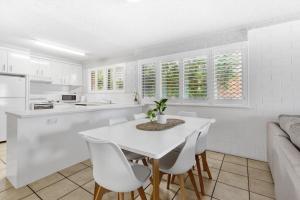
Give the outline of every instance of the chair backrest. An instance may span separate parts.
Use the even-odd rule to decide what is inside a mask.
[[[186,138],[185,144],[180,153],[176,161],[172,167],[168,170],[172,173],[177,174],[185,173],[186,172],[193,167],[195,160],[195,151],[197,138],[198,138],[200,133],[199,130],[195,130],[191,135]]]
[[[115,118],[109,119],[109,124],[110,126],[118,124],[124,123],[128,121],[127,118],[123,117],[119,117],[121,118]]]
[[[196,149],[196,153],[197,155],[202,153],[206,150],[207,146],[207,137],[209,130],[211,124],[209,123],[205,128],[201,130],[201,134],[199,136],[197,140]]]
[[[148,116],[144,113],[137,113],[139,114],[134,114],[134,116],[133,116],[135,120],[142,119],[148,118],[146,117]]]
[[[177,115],[189,117],[197,117],[197,113],[195,112],[180,111],[177,113]]]
[[[103,187],[109,190],[117,192],[122,192],[134,190],[138,187],[140,183],[137,179],[129,163],[119,147],[115,144],[109,141],[104,141],[85,136],[86,141],[87,141],[92,163],[93,163],[93,175],[96,182]]]

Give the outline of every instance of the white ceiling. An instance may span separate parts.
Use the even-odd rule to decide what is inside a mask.
[[[138,50],[157,45],[213,32],[238,28],[246,28],[250,26],[262,24],[271,20],[300,15],[300,0],[142,0],[136,3],[129,3],[125,0],[0,0],[0,42],[11,44],[30,49],[34,51],[81,61],[109,58],[119,55],[132,53]],[[34,44],[34,39],[39,39],[49,41],[86,52],[87,57],[74,56],[45,49]]]

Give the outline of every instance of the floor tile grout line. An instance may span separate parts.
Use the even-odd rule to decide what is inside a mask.
[[[223,158],[221,164],[220,169],[217,176],[215,185],[214,186],[212,194],[212,198],[214,198],[214,194],[218,181],[220,175],[224,160],[225,156],[225,154],[223,154]]]
[[[250,186],[249,173],[248,162],[248,158],[247,160],[247,174],[248,184],[248,188],[249,200],[250,200]]]
[[[84,162],[86,161],[81,161],[83,162],[78,162],[86,166],[91,167],[93,166],[91,164],[91,166],[87,164],[83,163]]]
[[[95,195],[86,189],[82,187],[84,185],[85,185],[90,182],[94,180],[93,178],[85,183],[83,185],[82,183],[82,186],[78,184],[72,180],[68,178],[71,177],[69,176],[70,177],[65,176],[62,174],[59,172],[57,172],[63,176],[64,176],[64,178],[68,180],[78,186],[82,189],[93,195]],[[78,189],[77,187],[76,189]],[[75,191],[74,189],[73,191]]]
[[[55,173],[58,173],[64,177],[69,177],[74,175],[88,168],[92,168],[90,167],[86,165],[85,164],[85,168],[79,170],[67,176],[61,173],[61,171],[65,170],[63,169]],[[80,164],[78,163],[74,165]],[[71,165],[70,167],[72,167]],[[67,169],[66,167],[65,169]]]
[[[55,184],[64,180],[65,179],[67,178],[64,178],[60,179],[60,180],[45,187],[35,192],[38,192],[44,189],[46,189],[46,188],[51,186]],[[68,194],[72,192],[78,188],[77,186],[77,188],[68,193]],[[44,199],[42,198],[41,198],[42,200]],[[57,171],[56,173],[58,173]],[[27,186],[29,186],[28,184]]]
[[[44,200],[31,188],[28,184],[27,186],[31,191],[32,189],[33,194],[35,194],[40,200]],[[28,198],[26,197],[22,199]]]
[[[273,197],[267,196],[263,194],[261,194],[254,192],[251,191],[251,193],[253,193],[264,197],[274,200],[276,199]]]
[[[46,186],[39,189],[36,192],[42,191],[40,191],[50,186],[52,186],[53,184],[55,184],[63,180],[64,178],[62,178]],[[32,183],[28,184],[27,186],[30,186],[30,184],[32,184]],[[56,172],[57,174],[58,172]],[[55,173],[54,174],[55,174]],[[38,180],[37,181],[38,181]],[[34,183],[34,182],[33,182]]]
[[[245,165],[240,164],[228,161],[224,161],[225,163],[229,163],[241,166],[247,167],[247,164]],[[247,162],[248,162],[248,161],[247,160]]]

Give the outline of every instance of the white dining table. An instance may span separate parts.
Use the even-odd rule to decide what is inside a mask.
[[[150,121],[147,119],[142,119],[130,121],[120,124],[93,129],[81,132],[79,134],[92,137],[96,139],[105,140],[111,141],[119,145],[122,149],[143,155],[148,157],[152,159],[153,181],[153,200],[159,200],[159,159],[174,149],[181,144],[184,143],[186,138],[196,130],[200,131],[210,124],[216,121],[213,119],[190,117],[179,116],[175,115],[167,115],[168,119],[172,118],[175,119],[181,119],[186,122],[169,129],[161,131],[145,131],[137,129],[136,125]]]

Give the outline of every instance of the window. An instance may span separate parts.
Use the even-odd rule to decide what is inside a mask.
[[[166,97],[170,98],[179,97],[179,66],[178,61],[168,61],[170,62],[165,62],[161,63],[161,77],[162,93],[162,97]]]
[[[125,83],[125,66],[123,65],[117,65],[119,66],[99,67],[101,68],[90,69],[88,70],[89,78],[89,91],[92,92],[111,92],[124,91]]]
[[[214,91],[215,99],[240,100],[243,98],[243,85],[242,81],[243,77],[242,56],[242,52],[239,50],[223,53],[216,53],[214,56]]]
[[[144,98],[149,97],[147,98],[155,97],[156,95],[156,79],[155,64],[151,63],[152,64],[144,64],[141,66],[141,70],[142,78],[141,76],[142,90],[142,97]]]
[[[146,97],[169,98],[169,102],[180,103],[186,103],[210,105],[247,106],[248,102],[247,79],[247,42],[241,42],[223,46],[181,53],[165,56],[139,61],[141,72],[141,93],[143,98],[147,103]],[[159,63],[159,65],[151,63]]]
[[[207,57],[195,57],[197,58],[188,59],[184,59],[183,63],[184,71],[184,98],[187,99],[194,99],[201,98],[203,99],[207,97]]]

